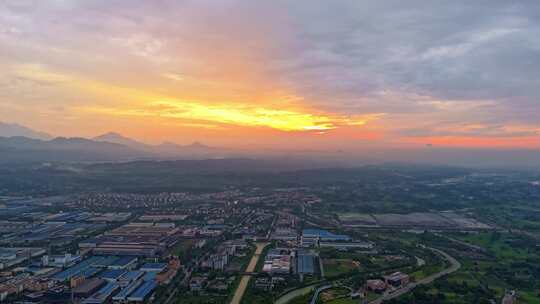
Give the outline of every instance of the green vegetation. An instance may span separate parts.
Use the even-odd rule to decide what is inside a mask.
[[[349,297],[344,297],[346,298],[341,298],[332,300],[324,303],[328,304],[358,304],[361,302],[357,299],[352,299]]]
[[[358,270],[358,266],[353,260],[349,259],[323,259],[323,266],[325,274],[325,277],[330,278],[357,271]]]
[[[340,287],[334,287],[329,289],[328,289],[323,292],[319,295],[319,299],[316,301],[319,303],[333,303],[338,300],[343,299],[348,299],[349,297],[350,291],[348,288]]]
[[[467,234],[461,233],[454,233],[447,236],[443,235],[426,234],[419,236],[419,241],[442,249],[454,257],[459,259],[462,265],[460,270],[444,278],[439,279],[427,286],[421,286],[410,293],[392,301],[390,303],[488,303],[492,300],[499,302],[507,290],[516,290],[518,294],[518,303],[540,303],[540,298],[537,294],[540,284],[537,279],[540,274],[540,257],[536,242],[523,235],[504,232],[493,231]],[[419,275],[418,271],[412,274],[415,278]]]
[[[395,299],[388,301],[388,304],[408,304],[412,303],[421,304],[449,303],[456,304],[477,303],[488,304],[494,296],[493,290],[485,290],[481,288],[473,287],[463,284],[452,283],[443,278],[435,281],[434,283],[429,286],[420,286],[414,289],[412,292]]]
[[[169,250],[170,254],[177,256],[181,258],[186,256],[193,248],[195,245],[197,241],[193,239],[187,239],[179,242]]]
[[[313,293],[314,292],[303,295],[297,297],[288,302],[287,304],[304,304],[309,303],[310,299],[313,297]]]
[[[445,269],[445,265],[441,263],[436,263],[438,264],[430,265],[426,265],[421,267],[417,270],[409,275],[411,276],[411,277],[414,281],[418,281],[433,274],[437,273]]]

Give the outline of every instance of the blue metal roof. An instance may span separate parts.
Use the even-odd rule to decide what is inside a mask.
[[[326,230],[320,229],[304,229],[302,234],[304,235],[302,236],[315,237],[320,237],[321,239],[336,240],[350,240],[350,237],[346,235],[338,235]]]
[[[114,291],[118,289],[120,287],[116,284],[112,283],[109,283],[103,287],[95,293],[89,298],[82,302],[85,303],[102,303],[106,301]]]
[[[100,277],[104,279],[115,280],[119,278],[126,273],[126,271],[122,269],[109,269],[111,270],[107,270],[100,274]]]
[[[167,265],[164,263],[145,263],[140,269],[144,271],[153,270],[158,270],[160,271],[166,268]]]
[[[81,274],[85,275],[93,272],[94,275],[97,271],[96,269],[92,267],[93,263],[99,258],[96,257],[92,257],[90,258],[85,260],[54,275],[52,278],[58,280],[63,281],[68,280],[73,277]]]
[[[131,283],[123,289],[118,294],[113,297],[113,300],[124,300],[139,287],[142,283],[142,281],[135,281]]]
[[[156,282],[152,281],[146,281],[134,292],[128,297],[128,300],[135,301],[141,301],[145,299],[156,287],[157,286]]]
[[[135,271],[129,271],[124,274],[120,279],[124,281],[131,281],[136,280],[143,276],[145,274],[143,271],[139,271],[137,270]]]
[[[112,263],[108,266],[115,267],[124,267],[134,262],[135,259],[137,258],[133,257],[125,256],[127,257],[122,257],[118,259],[117,259]]]
[[[314,259],[312,255],[299,255],[298,257],[297,270],[298,273],[314,273]]]
[[[99,272],[101,270],[98,268],[93,267],[89,267],[81,271],[80,275],[84,276],[86,278],[93,276]]]
[[[156,273],[154,272],[148,272],[144,275],[143,280],[146,281],[154,281],[156,277]]]
[[[96,260],[94,261],[93,266],[98,267],[107,267],[113,264],[120,259],[119,257],[115,256],[98,256]]]

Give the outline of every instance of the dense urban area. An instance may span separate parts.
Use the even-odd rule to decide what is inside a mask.
[[[190,170],[173,163],[142,162],[130,164],[105,164],[75,167],[54,164],[17,170],[34,174],[6,174],[11,169],[3,168],[0,204],[0,301],[7,303],[160,303],[169,304],[192,303],[276,303],[281,304],[320,303],[337,304],[360,303],[540,303],[540,174],[533,172],[473,170],[457,168],[416,167],[392,165],[345,169],[286,170],[275,169],[229,171],[230,164],[221,170]]]

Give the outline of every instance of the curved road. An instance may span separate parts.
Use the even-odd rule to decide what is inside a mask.
[[[248,286],[249,281],[252,275],[243,275],[240,282],[230,303],[233,304],[240,304],[243,296]],[[252,273],[255,269],[261,254],[263,250],[269,243],[256,243],[256,250],[249,263],[246,269],[245,273]]]
[[[315,292],[313,297],[312,298],[310,302],[310,304],[314,304],[316,303],[321,292],[323,292],[323,291],[331,288],[335,286],[331,284],[328,285],[322,286],[318,288]]]
[[[456,271],[461,268],[460,262],[443,251],[429,247],[425,247],[443,256],[451,265],[450,267],[440,272],[433,274],[414,283],[411,283],[405,287],[397,290],[395,290],[391,293],[387,291],[379,298],[373,301],[369,302],[369,304],[379,304],[384,301],[392,299],[400,296],[412,290],[419,285],[424,285],[432,283],[435,280],[441,277],[452,273]]]
[[[313,291],[316,287],[315,285],[311,285],[311,286],[304,287],[299,289],[296,289],[283,295],[283,296],[277,299],[274,303],[275,304],[285,304],[292,300],[293,299],[300,296],[303,296]]]

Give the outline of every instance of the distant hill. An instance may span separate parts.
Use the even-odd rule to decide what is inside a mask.
[[[113,143],[124,145],[133,148],[142,150],[146,150],[151,149],[151,146],[141,142],[124,136],[118,133],[114,132],[109,132],[92,138],[92,140],[100,142],[104,142]]]
[[[0,122],[0,137],[10,137],[21,136],[34,139],[38,139],[47,140],[52,138],[51,135],[44,132],[37,131],[27,127],[15,123],[9,124],[11,123]]]
[[[150,145],[122,135],[115,132],[108,132],[108,133],[94,137],[93,141],[121,144],[138,150],[147,152],[162,158],[193,158],[197,159],[204,158],[209,158],[221,156],[224,152],[196,141],[189,145],[181,145],[170,142],[164,142],[158,145]]]
[[[165,142],[161,144],[154,147],[153,151],[166,158],[194,158],[198,159],[205,158],[210,158],[219,157],[223,155],[228,155],[228,151],[224,149],[213,148],[198,142],[195,142],[189,145],[180,145],[173,143],[169,142]]]
[[[81,138],[66,138],[60,137],[49,140],[42,140],[19,136],[13,137],[0,137],[0,153],[2,156],[0,162],[41,162],[45,161],[72,162],[115,161],[120,161],[138,159],[152,157],[152,155],[146,152],[140,151],[124,145],[106,142],[102,142]]]
[[[199,142],[196,141],[191,144],[187,146],[185,146],[186,148],[199,149],[210,149],[212,148]]]
[[[6,136],[0,137],[0,163],[25,162],[91,162],[114,161],[128,161],[146,159],[163,160],[170,159],[200,159],[229,157],[234,154],[223,149],[216,149],[197,142],[187,145],[180,145],[168,142],[158,145],[149,145],[114,132],[110,132],[90,139],[57,137],[50,139],[39,139],[22,136]]]

